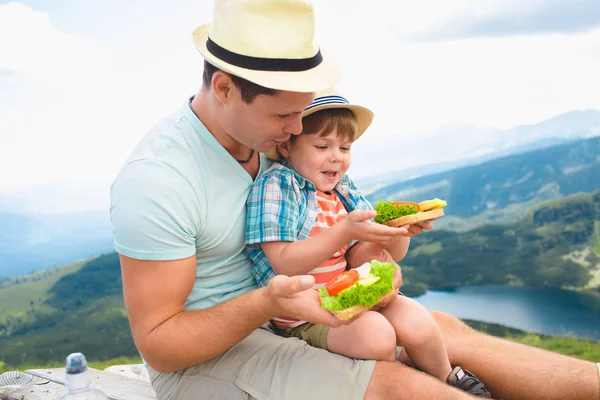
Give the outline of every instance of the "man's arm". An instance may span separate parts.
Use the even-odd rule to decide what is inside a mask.
[[[314,278],[305,276],[290,278],[281,276],[272,280],[268,287],[259,289],[235,298],[205,310],[185,311],[185,302],[194,284],[196,268],[195,256],[176,261],[142,261],[120,255],[121,261],[125,302],[135,343],[142,356],[151,367],[161,372],[172,372],[210,359],[222,353],[276,315],[284,315],[332,326],[341,326],[341,322],[327,311],[320,308],[317,292],[309,289],[314,282]]]

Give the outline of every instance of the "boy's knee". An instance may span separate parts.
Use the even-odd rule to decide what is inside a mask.
[[[398,337],[401,345],[408,347],[417,347],[441,337],[441,333],[435,322],[431,319],[415,320],[411,323],[399,328]]]
[[[441,332],[436,322],[425,308],[419,303],[411,299],[406,299],[404,310],[405,315],[400,326],[396,327],[398,337],[401,344],[407,346],[418,346],[436,338],[441,337]]]
[[[380,360],[391,360],[395,359],[396,348],[397,344],[396,332],[390,322],[382,315],[373,311],[360,318],[369,318],[368,323],[368,328],[365,339],[365,343],[368,343],[369,351],[372,355],[373,359]]]

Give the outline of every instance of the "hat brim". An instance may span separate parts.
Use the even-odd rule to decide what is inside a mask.
[[[372,111],[362,106],[349,104],[322,104],[324,105],[316,106],[302,113],[302,118],[324,109],[348,109],[352,111],[356,118],[358,128],[354,140],[355,141],[366,131],[373,121],[374,115]],[[266,157],[274,161],[278,161],[280,157],[276,147],[265,153]]]
[[[348,104],[323,104],[325,105],[316,106],[302,113],[302,118],[303,118],[316,112],[326,109],[348,109],[352,111],[355,116],[357,121],[358,129],[354,138],[354,142],[362,135],[371,124],[373,120],[374,116],[372,111],[364,107],[358,105]]]
[[[279,71],[264,71],[247,69],[236,66],[223,61],[213,55],[207,48],[206,44],[211,24],[209,23],[197,27],[193,32],[193,41],[196,48],[209,63],[224,71],[262,86],[272,89],[306,93],[319,91],[335,85],[341,76],[341,70],[338,64],[326,52],[321,49],[323,60],[318,66],[309,70],[297,72]]]

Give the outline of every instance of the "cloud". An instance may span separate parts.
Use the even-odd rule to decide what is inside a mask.
[[[183,56],[171,49],[172,57],[165,57],[166,49],[156,42],[154,48],[137,36],[144,45],[137,48],[127,41],[136,35],[114,37],[120,46],[89,40],[60,30],[54,25],[47,12],[40,12],[19,3],[0,5],[0,112],[0,187],[22,186],[84,180],[110,181],[143,134],[162,116],[183,104],[185,97],[195,91],[195,84],[189,84],[200,75],[190,72],[201,65],[200,58],[196,57],[196,64],[184,60],[192,58],[194,50]],[[117,57],[127,51],[128,57]]]
[[[200,85],[202,60],[190,42],[192,28],[211,19],[213,3],[194,0],[182,0],[175,9],[170,3],[156,0],[124,2],[109,0],[95,13],[82,6],[39,11],[15,2],[0,6],[0,171],[0,191],[6,186],[88,180],[112,181],[122,162],[154,122],[180,106]],[[449,21],[464,21],[466,16],[478,20],[503,12],[518,15],[536,7],[543,2],[508,0],[437,0],[409,1],[317,0],[315,4],[319,42],[343,65],[343,79],[338,85],[351,101],[373,108],[376,116],[373,125],[354,147],[354,170],[366,174],[382,168],[401,168],[434,160],[440,155],[409,150],[426,147],[425,129],[457,121],[498,128],[537,122],[572,109],[600,108],[600,28],[576,33],[515,36],[472,37],[441,41],[414,41],[415,35],[449,25]],[[389,136],[403,136],[406,149],[385,149]],[[380,148],[389,153],[379,153],[377,166],[373,165],[372,150]],[[48,7],[51,2],[37,2]]]
[[[90,167],[96,157],[94,152],[88,150],[96,148],[102,127],[102,110],[110,109],[110,94],[112,67],[109,60],[94,44],[58,31],[51,23],[47,14],[35,11],[26,6],[16,3],[9,3],[0,7],[0,69],[7,72],[8,79],[1,79],[0,102],[3,106],[0,112],[0,168],[3,172],[1,184],[24,184],[38,180],[40,175],[50,182],[63,180],[68,176],[86,175],[93,179],[94,174]],[[108,100],[104,107],[99,103]]]
[[[439,27],[417,33],[414,37],[418,39],[433,40],[449,40],[473,37],[485,37],[561,33],[569,34],[587,32],[600,27],[600,2],[596,0],[505,0],[501,2],[495,1],[487,2],[487,8],[475,8],[467,10],[458,16],[442,23]]]
[[[591,31],[568,34],[544,34],[517,36],[473,37],[442,41],[413,41],[414,35],[470,12],[483,15],[492,11],[496,5],[489,1],[439,2],[429,1],[414,8],[406,2],[376,2],[372,10],[365,6],[354,9],[354,2],[345,8],[341,3],[332,0],[327,9],[321,8],[319,35],[326,48],[340,59],[344,69],[341,87],[350,100],[367,106],[376,112],[373,125],[353,148],[353,175],[370,175],[382,170],[399,169],[438,161],[450,155],[429,152],[424,131],[440,125],[463,121],[480,126],[507,129],[520,124],[533,124],[570,110],[600,108],[600,47],[600,28]],[[386,144],[400,135],[405,148],[391,150]],[[508,2],[507,6],[517,7],[516,2]]]

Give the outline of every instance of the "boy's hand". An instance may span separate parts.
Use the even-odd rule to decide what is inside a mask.
[[[433,228],[432,222],[436,220],[435,219],[431,219],[433,220],[424,221],[410,225],[405,225],[400,228],[405,228],[407,231],[406,237],[412,237],[419,234],[424,230],[432,230]]]
[[[395,228],[376,223],[370,220],[376,216],[375,210],[356,210],[349,213],[347,218],[342,221],[341,223],[349,240],[356,240],[370,242],[375,242],[384,245],[388,245],[409,234],[406,227]]]

